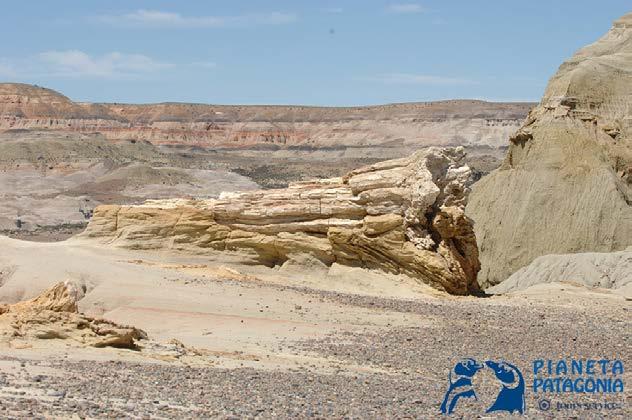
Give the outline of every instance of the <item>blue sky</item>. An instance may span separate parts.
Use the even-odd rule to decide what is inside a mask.
[[[56,89],[77,101],[127,102],[138,103],[168,101],[238,104],[358,105],[459,98],[517,101],[539,99],[548,79],[562,62],[580,47],[599,38],[618,17],[632,10],[628,0],[533,0],[526,1],[468,0],[380,1],[376,0],[270,1],[239,0],[227,1],[97,0],[13,1],[0,0],[3,12],[0,16],[0,80],[32,83]]]

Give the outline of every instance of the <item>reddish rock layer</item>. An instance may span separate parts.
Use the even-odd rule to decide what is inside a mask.
[[[44,129],[88,132],[99,131],[112,140],[129,139],[148,140],[155,144],[164,144],[236,149],[243,148],[298,148],[391,147],[408,146],[415,147],[456,145],[502,147],[510,133],[517,129],[532,105],[528,103],[494,103],[470,100],[459,100],[360,107],[256,106],[234,106],[170,103],[143,105],[77,103],[52,90],[24,84],[0,84],[0,130],[19,129]]]

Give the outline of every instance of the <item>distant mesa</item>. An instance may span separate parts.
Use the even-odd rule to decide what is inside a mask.
[[[504,153],[506,137],[520,125],[531,104],[495,103],[473,100],[458,100],[359,107],[261,106],[231,106],[177,103],[161,103],[148,105],[80,103],[50,89],[24,84],[0,84],[0,202],[0,233],[23,238],[34,236],[29,232],[42,232],[47,238],[62,239],[82,228],[86,220],[85,214],[101,203],[136,204],[148,199],[187,197],[210,198],[222,191],[245,190],[253,187],[278,188],[299,180],[340,176],[354,168],[379,161],[409,156],[424,147],[465,146],[468,163],[478,177],[498,166]]]
[[[25,84],[0,84],[0,130],[35,129],[79,131],[85,133],[100,132],[110,140],[136,139],[164,145],[180,145],[235,149],[257,146],[284,148],[296,146],[323,147],[365,147],[378,146],[404,137],[406,145],[414,147],[426,146],[475,145],[499,147],[503,138],[517,128],[533,103],[495,103],[472,100],[457,100],[358,107],[268,106],[214,105],[178,103],[162,103],[141,105],[110,103],[77,103],[52,90]]]

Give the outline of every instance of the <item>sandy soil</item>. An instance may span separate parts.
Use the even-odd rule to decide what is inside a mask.
[[[550,284],[507,295],[484,298],[458,298],[439,293],[403,278],[334,266],[331,271],[314,264],[310,268],[288,265],[275,269],[241,265],[238,257],[217,259],[201,256],[96,248],[74,240],[51,244],[24,242],[0,236],[0,302],[13,302],[32,297],[58,281],[69,279],[85,285],[87,293],[80,303],[80,311],[144,329],[154,341],[165,343],[176,338],[196,354],[84,348],[59,340],[42,340],[17,346],[10,342],[0,343],[0,416],[15,417],[38,415],[105,417],[115,416],[180,418],[193,417],[345,417],[371,418],[398,417],[435,418],[446,388],[448,372],[460,358],[505,359],[521,367],[528,385],[532,381],[531,362],[539,358],[618,358],[631,363],[629,300],[604,290],[591,290],[568,284]],[[496,385],[493,379],[481,374],[479,402],[465,402],[458,413],[469,418],[482,414]],[[616,410],[588,412],[589,417],[629,418],[632,410],[624,401],[628,394],[611,394],[605,399],[619,405]],[[582,410],[539,412],[537,396],[526,392],[529,418],[587,416]],[[552,395],[551,402],[603,401],[602,395]],[[632,379],[625,373],[626,385]]]

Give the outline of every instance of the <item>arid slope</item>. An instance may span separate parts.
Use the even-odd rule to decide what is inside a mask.
[[[556,75],[551,79],[539,106],[533,110],[519,131],[510,138],[510,147],[503,165],[475,185],[466,211],[475,221],[475,230],[481,254],[482,267],[479,280],[482,286],[496,285],[540,255],[585,252],[606,252],[623,250],[632,243],[632,14],[628,14],[614,23],[609,32],[595,43],[580,50],[560,67]]]

